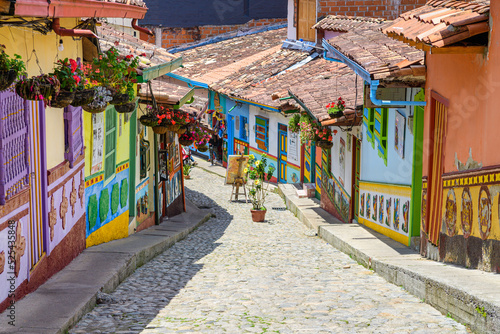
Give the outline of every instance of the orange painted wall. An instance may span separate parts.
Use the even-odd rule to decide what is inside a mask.
[[[498,59],[500,55],[500,30],[495,26],[500,24],[499,16],[493,16],[489,50],[487,55],[465,55],[426,54],[427,73],[426,94],[427,104],[425,116],[423,171],[424,176],[428,175],[428,156],[431,92],[435,91],[449,100],[450,105],[448,111],[448,125],[446,130],[444,168],[444,173],[457,171],[455,164],[455,152],[460,162],[465,163],[469,156],[469,149],[472,148],[472,156],[474,160],[481,163],[485,166],[500,165],[500,156],[498,146],[500,134],[500,63]],[[494,0],[491,4],[491,13],[500,12],[500,2]]]

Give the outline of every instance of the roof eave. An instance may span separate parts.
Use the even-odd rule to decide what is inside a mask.
[[[147,7],[142,7],[112,2],[107,2],[91,0],[54,0],[50,1],[42,0],[0,0],[0,8],[4,8],[8,5],[10,11],[2,14],[29,17],[73,18],[76,17],[99,17],[122,18],[143,19],[148,9]]]
[[[142,75],[138,77],[138,83],[144,83],[169,73],[178,68],[182,65],[182,56],[169,62],[157,65],[144,69]]]

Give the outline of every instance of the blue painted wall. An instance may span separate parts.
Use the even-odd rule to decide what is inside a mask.
[[[362,126],[363,131],[363,135],[361,155],[361,180],[365,181],[403,185],[411,185],[413,152],[413,136],[408,129],[408,113],[407,109],[389,109],[388,128],[387,167],[382,158],[378,156],[377,141],[374,149],[371,143],[367,141],[367,130],[365,125]],[[394,147],[395,143],[395,120],[396,110],[406,117],[405,128],[405,135],[404,158],[402,159],[396,151]]]
[[[164,27],[192,27],[206,25],[226,25],[243,24],[253,19],[278,18],[287,18],[287,0],[147,0],[146,4],[149,9],[144,19],[139,21],[141,25],[161,25]]]

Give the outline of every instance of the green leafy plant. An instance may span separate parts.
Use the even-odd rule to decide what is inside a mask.
[[[102,85],[113,89],[118,93],[127,94],[130,100],[134,99],[136,92],[134,84],[137,82],[137,76],[136,72],[139,62],[139,57],[135,57],[131,55],[123,56],[119,54],[118,50],[113,47],[93,59],[93,70],[90,75],[90,79]]]
[[[291,132],[298,133],[300,130],[299,124],[301,115],[299,114],[294,114],[292,118],[290,119],[289,124],[289,129]]]
[[[26,75],[26,69],[25,64],[22,60],[20,55],[16,54],[11,58],[5,51],[7,46],[0,44],[0,71],[11,71],[9,70],[15,71],[16,75],[16,79],[23,75]]]
[[[476,309],[475,309],[477,313],[478,313],[485,318],[487,317],[487,313],[484,308],[485,307],[476,307]]]
[[[192,168],[192,165],[188,164],[184,164],[183,167],[183,173],[185,176],[189,176]]]
[[[63,60],[57,60],[53,75],[59,80],[60,84],[61,90],[69,91],[72,92],[77,90],[78,88],[83,89],[85,80],[84,74],[79,63],[75,60],[66,58]]]
[[[275,169],[272,165],[268,167],[267,156],[263,153],[261,160],[258,160],[251,154],[247,167],[244,171],[245,175],[245,182],[248,190],[248,194],[254,210],[266,210],[264,204],[268,191],[269,183],[264,182],[271,180]]]
[[[307,113],[303,113],[300,117],[300,119],[298,123],[300,130],[300,135],[301,141],[303,144],[307,144],[311,141],[315,140],[316,136],[316,130],[318,130],[320,126],[318,121],[312,119]]]

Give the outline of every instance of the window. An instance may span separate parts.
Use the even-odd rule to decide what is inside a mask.
[[[374,137],[378,144],[378,152],[379,156],[383,159],[385,164],[387,165],[387,147],[388,115],[388,108],[376,108],[374,114],[375,122],[374,120],[375,135]]]
[[[73,168],[74,163],[78,157],[84,153],[83,134],[82,111],[82,107],[75,107],[69,106],[65,108],[64,115],[65,144],[65,159],[68,160],[70,168]]]
[[[388,120],[388,108],[365,108],[364,111],[363,122],[367,129],[367,141],[371,143],[373,148],[375,149],[375,142],[377,142],[377,148],[379,155],[384,161],[387,166],[387,142]]]
[[[268,152],[269,143],[268,136],[269,125],[269,120],[261,117],[256,116],[256,118],[255,133],[257,146],[262,150]]]
[[[248,132],[247,134],[248,128],[248,121],[247,117],[241,116],[240,117],[240,126],[239,131],[240,131],[239,135],[240,139],[245,140],[247,141],[248,139]]]
[[[108,108],[105,112],[105,126],[106,130],[105,145],[105,159],[104,164],[105,180],[106,180],[115,174],[116,166],[116,115],[116,111],[112,108]]]
[[[29,136],[29,109],[26,102],[15,93],[5,90],[0,93],[0,195],[0,205],[4,205],[7,200],[18,193],[29,185],[29,149],[30,145]]]

